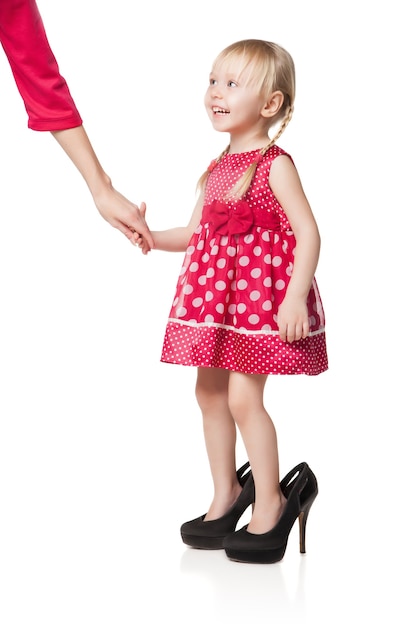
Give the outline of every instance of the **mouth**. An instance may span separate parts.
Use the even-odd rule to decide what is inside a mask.
[[[213,114],[215,115],[219,115],[221,116],[230,114],[230,111],[227,110],[219,107],[212,107]]]

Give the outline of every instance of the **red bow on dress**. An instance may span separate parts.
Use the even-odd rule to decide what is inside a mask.
[[[215,200],[210,204],[204,206],[202,216],[202,223],[209,223],[213,226],[215,231],[222,235],[233,235],[244,234],[249,230],[253,223],[253,214],[247,202],[243,200],[238,201],[231,205]]]

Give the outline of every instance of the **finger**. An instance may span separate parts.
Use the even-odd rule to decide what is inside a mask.
[[[309,336],[310,329],[308,320],[303,324],[303,329],[302,338],[305,338]]]
[[[154,248],[154,242],[151,234],[148,228],[143,224],[138,224],[134,226],[132,226],[137,234],[141,236],[147,243],[149,247],[150,248]]]
[[[287,328],[286,326],[281,329],[280,327],[279,334],[280,338],[282,341],[286,341],[287,339]]]
[[[304,327],[302,323],[296,324],[294,336],[294,340],[299,340],[303,337]]]

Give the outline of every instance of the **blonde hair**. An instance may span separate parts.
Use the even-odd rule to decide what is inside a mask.
[[[276,124],[281,122],[278,130],[267,145],[262,148],[257,159],[249,167],[231,190],[227,194],[227,198],[240,198],[245,194],[250,185],[258,164],[262,157],[282,134],[292,118],[294,108],[295,90],[295,67],[292,57],[284,48],[273,42],[255,39],[246,39],[234,43],[225,48],[214,60],[213,69],[227,63],[241,62],[241,70],[248,70],[248,82],[256,88],[267,100],[271,94],[279,90],[283,95],[283,102],[277,113],[272,117],[268,119],[268,130]],[[204,172],[197,183],[197,188],[202,190],[210,173],[228,151],[230,147],[229,144],[222,152],[210,165],[209,169]]]

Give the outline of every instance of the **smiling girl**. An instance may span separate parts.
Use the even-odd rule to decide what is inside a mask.
[[[310,507],[318,492],[316,478],[307,463],[300,463],[280,481],[277,438],[274,424],[264,405],[264,388],[269,375],[317,375],[328,369],[323,308],[315,279],[320,247],[319,230],[292,159],[276,142],[292,118],[295,93],[295,74],[293,60],[286,50],[272,42],[252,39],[236,42],[222,51],[214,61],[205,98],[205,106],[214,129],[229,135],[228,146],[210,165],[199,181],[200,193],[188,226],[151,232],[157,250],[186,251],[166,329],[161,361],[197,367],[196,397],[202,413],[205,442],[214,485],[214,496],[206,514],[181,525],[181,536],[186,545],[207,549],[224,547],[229,559],[266,564],[283,558],[289,533],[298,516],[300,523],[301,552],[305,551],[305,525]],[[249,461],[236,472],[236,427],[240,431]],[[237,522],[249,505],[254,505],[250,523],[236,532]],[[271,137],[269,132],[278,124],[278,131]]]

